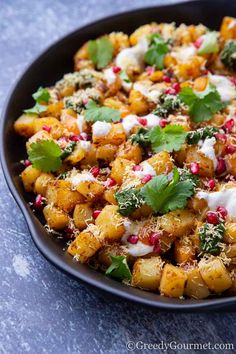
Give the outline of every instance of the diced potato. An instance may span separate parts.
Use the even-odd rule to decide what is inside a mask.
[[[178,166],[183,167],[184,165],[185,159],[186,161],[187,149],[187,144],[183,144],[179,151],[175,152],[174,153],[174,160],[177,162]]]
[[[133,166],[133,162],[129,160],[122,158],[118,157],[113,161],[112,165],[111,174],[111,178],[113,178],[120,186],[122,183],[123,179],[125,175],[125,172]]]
[[[175,241],[174,255],[176,263],[178,264],[182,264],[190,262],[195,258],[195,254],[191,239],[189,237],[184,235],[185,236],[183,236]]]
[[[202,278],[198,268],[197,267],[193,267],[187,270],[187,282],[185,290],[185,295],[196,299],[202,299],[207,298],[210,294],[208,287],[207,287]]]
[[[199,270],[202,277],[204,281],[208,287],[210,291],[217,293],[223,292],[232,286],[232,281],[230,277],[229,273],[223,263],[222,260],[216,257],[211,258],[207,260],[203,259],[199,262]]]
[[[130,108],[133,113],[140,115],[148,113],[149,107],[149,105],[146,98],[140,92],[135,90],[131,90],[130,93],[129,98]]]
[[[86,228],[88,224],[90,224],[94,222],[92,215],[93,211],[90,205],[91,204],[85,203],[81,204],[77,204],[75,207],[73,214],[73,218],[75,226],[80,230],[82,230]]]
[[[40,176],[41,172],[41,171],[35,168],[31,165],[27,167],[26,167],[22,173],[21,174],[22,181],[25,189],[28,192],[32,192],[34,188],[35,183],[38,177]]]
[[[76,190],[87,200],[85,201],[93,201],[99,198],[103,193],[105,188],[101,183],[94,181],[82,181],[76,186]]]
[[[30,149],[31,144],[37,142],[45,140],[52,140],[52,136],[47,132],[43,130],[40,131],[31,136],[27,142],[26,143],[26,148],[28,152]]]
[[[183,63],[179,63],[176,67],[176,73],[178,77],[182,80],[185,80],[194,79],[202,75],[203,69],[201,68],[204,68],[205,60],[203,57],[197,56],[193,56],[190,61],[189,59],[188,61]]]
[[[45,218],[48,225],[51,229],[57,230],[61,230],[65,228],[69,223],[69,217],[67,213],[51,205],[48,205],[44,207],[43,212]]]
[[[236,39],[236,20],[235,18],[226,16],[225,18],[224,16],[220,29],[220,36],[225,40],[232,39]]]
[[[152,211],[151,207],[150,207],[146,204],[143,205],[137,209],[131,214],[131,218],[134,219],[140,219],[144,217],[146,217],[150,215],[151,215]]]
[[[214,174],[214,168],[213,161],[206,156],[201,152],[199,151],[198,146],[190,146],[187,150],[186,162],[189,166],[192,162],[196,162],[198,163],[200,168],[199,175],[203,177],[212,177]]]
[[[170,155],[167,151],[163,151],[161,152],[156,154],[151,157],[147,160],[146,160],[155,170],[158,176],[159,175],[165,173],[171,172],[171,169],[172,171],[174,165]]]
[[[160,288],[160,293],[163,295],[170,297],[178,298],[183,296],[185,285],[187,280],[187,276],[184,271],[184,270],[178,267],[174,266],[170,264],[166,264],[164,267],[163,272],[161,277]]]
[[[170,120],[170,124],[177,125],[178,125],[182,126],[184,130],[188,132],[189,131],[191,130],[191,122],[190,118],[186,115],[169,115],[168,119]]]
[[[130,140],[119,146],[119,148],[117,153],[117,157],[118,157],[133,161],[135,164],[139,164],[142,160],[142,151],[141,147],[137,144],[136,143],[132,144]]]
[[[59,119],[61,115],[62,109],[64,108],[64,104],[63,101],[58,101],[58,102],[50,104],[47,107],[47,111],[42,114],[44,116],[49,116],[54,117]]]
[[[227,223],[226,222],[225,227],[224,242],[232,244],[230,243],[236,243],[236,223]]]
[[[72,153],[65,159],[65,162],[67,162],[71,164],[71,165],[75,165],[81,161],[85,157],[87,153],[86,150],[83,149],[80,144],[77,144],[74,149]]]
[[[112,43],[114,52],[113,51],[113,55],[117,55],[121,50],[126,48],[129,47],[129,40],[128,35],[122,32],[113,32],[108,35],[109,39]]]
[[[117,243],[113,243],[115,244],[107,245],[106,245],[99,251],[98,256],[98,262],[105,268],[109,267],[111,264],[112,263],[110,255],[115,256],[124,256],[126,257],[128,262],[132,261],[132,256],[129,255],[126,247]]]
[[[132,275],[132,286],[133,286],[149,290],[156,290],[159,288],[160,284],[162,267],[163,267],[163,262],[161,258],[162,257],[150,257],[152,258],[148,258],[144,259],[140,258],[134,263]]]
[[[47,126],[51,128],[50,133],[53,139],[59,139],[64,133],[65,129],[58,119],[57,119],[53,117],[42,117],[44,118],[39,118],[34,120],[34,133],[36,133],[42,130],[43,126]]]
[[[166,233],[168,232],[163,232],[160,236],[161,253],[163,254],[164,253],[168,251],[169,250],[176,239],[176,236],[172,234]]]
[[[154,22],[149,24],[143,25],[137,28],[130,36],[130,42],[132,46],[136,45],[139,41],[141,38],[158,30],[158,26],[157,23]]]
[[[194,226],[194,218],[195,220],[194,214],[187,210],[182,209],[178,209],[178,210],[173,211],[166,214],[160,217],[160,226],[164,231],[177,237],[179,237],[183,235],[186,235],[190,233]]]
[[[69,245],[68,250],[69,253],[82,263],[86,263],[89,259],[91,257],[102,247],[103,240],[101,236],[99,228],[94,225],[89,225],[89,227],[81,232],[71,244]]]
[[[49,183],[46,194],[47,203],[50,204],[54,205],[60,209],[66,212],[71,212],[74,208],[76,204],[79,204],[84,202],[84,197],[77,191],[72,191],[71,189],[71,185],[70,181],[66,180],[57,180],[55,181],[49,182]]]
[[[73,110],[69,109],[63,109],[61,113],[60,120],[63,125],[68,131],[73,133],[76,135],[80,134],[81,133],[79,127],[77,123],[76,114]]]
[[[124,220],[124,219],[117,211],[118,207],[114,205],[106,205],[98,216],[95,221],[96,226],[98,226],[106,241],[115,241],[120,239],[124,233],[125,232],[125,228],[123,224]]]
[[[114,160],[117,150],[117,146],[115,145],[109,144],[105,144],[107,145],[102,145],[97,147],[96,152],[96,159],[99,160],[106,161],[104,162],[109,163]]]
[[[206,200],[204,199],[200,199],[195,196],[188,201],[188,207],[196,212],[201,213],[205,212],[203,211],[207,209],[208,209],[208,204]]]
[[[86,151],[86,155],[85,156],[80,162],[80,166],[82,169],[87,168],[89,168],[95,165],[97,165],[97,161],[96,154],[97,149],[96,145],[92,144],[89,150],[90,151]]]
[[[235,258],[236,256],[236,243],[232,243],[234,244],[230,244],[226,246],[224,252],[228,258]]]
[[[34,133],[34,123],[37,118],[37,115],[31,115],[23,114],[16,120],[14,124],[14,128],[17,133],[18,134],[27,138],[31,137]]]
[[[48,188],[48,183],[53,180],[54,177],[53,176],[51,173],[41,173],[39,177],[36,180],[34,186],[34,193],[39,194],[40,194],[45,197],[46,196],[47,186]]]
[[[118,109],[120,112],[122,118],[123,118],[131,113],[129,106],[122,102],[118,99],[114,97],[109,97],[105,99],[103,103],[104,106],[114,109]]]
[[[108,203],[112,204],[117,205],[117,202],[115,196],[116,191],[117,193],[117,188],[109,188],[104,191],[103,195],[104,201],[105,199]]]
[[[109,144],[118,145],[122,144],[126,139],[126,135],[123,127],[122,124],[118,123],[116,124],[112,124],[111,131],[110,129],[109,133],[103,136],[95,136],[93,133],[93,143],[103,145]]]

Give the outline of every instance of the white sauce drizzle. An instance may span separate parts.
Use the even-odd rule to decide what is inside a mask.
[[[134,126],[140,125],[140,124],[137,119],[138,117],[135,115],[128,115],[123,119],[122,124],[126,134],[128,135]]]
[[[133,89],[139,92],[149,100],[155,103],[157,103],[160,96],[162,92],[162,88],[158,89],[157,87],[153,88],[151,88],[153,87],[144,83],[139,82],[135,82],[133,86]]]
[[[80,133],[83,132],[85,120],[83,115],[79,115],[78,113],[77,118],[77,125],[79,129]]]
[[[90,141],[86,141],[80,140],[80,144],[81,148],[87,152],[91,150],[91,143]]]
[[[139,165],[142,166],[142,170],[136,171],[134,171],[134,173],[138,178],[142,178],[147,175],[156,176],[156,172],[154,168],[146,161],[143,162]]]
[[[157,126],[158,126],[161,118],[154,114],[151,113],[147,115],[142,118],[146,118],[147,120],[147,127],[150,128]]]
[[[213,161],[214,169],[216,169],[217,165],[217,158],[216,158],[214,146],[216,142],[216,140],[213,136],[212,138],[206,139],[204,141],[200,140],[198,144],[198,145],[202,147],[198,150],[211,160]]]
[[[124,226],[126,231],[122,238],[122,242],[126,245],[129,254],[135,257],[143,256],[149,253],[153,252],[153,246],[150,246],[145,244],[140,241],[139,240],[136,244],[132,244],[127,241],[127,240],[130,235],[137,235],[142,224],[141,223],[133,222],[129,220],[125,220],[124,222]]]
[[[129,48],[124,49],[117,55],[116,60],[116,65],[122,68],[122,70],[127,70],[129,66],[130,67],[137,67],[141,69],[143,67],[144,63],[144,55],[148,48],[148,42],[147,40],[144,36],[138,43],[137,45]]]
[[[78,173],[69,178],[70,182],[71,180],[72,187],[73,189],[77,187],[80,182],[89,181],[96,181],[96,180],[92,174],[88,172],[84,172],[86,173]]]
[[[116,80],[116,76],[115,73],[114,73],[112,68],[107,68],[109,69],[104,70],[104,75],[106,82],[107,80],[108,85],[112,85]]]
[[[220,75],[209,75],[209,82],[215,86],[221,97],[222,101],[230,101],[236,98],[236,90],[234,85],[227,77]]]
[[[94,123],[92,127],[93,135],[98,137],[107,135],[110,131],[112,127],[112,124],[110,123],[99,121],[98,121]]]
[[[194,45],[189,45],[191,46],[187,46],[178,48],[170,54],[176,59],[176,60],[183,63],[187,61],[193,57],[195,54],[196,56],[196,47],[195,49]]]

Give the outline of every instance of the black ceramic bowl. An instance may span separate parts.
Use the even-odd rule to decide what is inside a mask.
[[[77,30],[61,39],[50,47],[34,60],[12,89],[2,114],[1,135],[1,159],[4,173],[9,187],[24,215],[34,242],[43,255],[58,268],[72,276],[98,288],[120,297],[158,308],[181,310],[191,310],[231,306],[236,305],[236,297],[226,297],[202,300],[182,300],[163,297],[156,294],[123,285],[86,266],[73,261],[72,257],[64,251],[62,245],[53,237],[48,235],[39,219],[33,213],[28,205],[29,197],[24,191],[19,177],[22,167],[19,162],[25,157],[25,145],[23,139],[16,135],[13,128],[13,123],[21,113],[24,108],[32,105],[31,94],[40,86],[47,86],[54,83],[64,74],[73,70],[73,56],[76,51],[85,41],[113,31],[122,31],[130,33],[139,26],[152,21],[163,22],[171,22],[191,24],[203,23],[211,28],[218,29],[223,16],[227,15],[236,17],[236,1],[216,0],[185,2],[173,5],[153,7],[125,13],[104,19]]]

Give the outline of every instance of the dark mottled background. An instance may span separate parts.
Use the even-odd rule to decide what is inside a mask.
[[[181,314],[157,312],[124,302],[117,303],[105,300],[84,285],[72,280],[58,271],[41,256],[33,244],[21,212],[11,197],[1,173],[0,178],[0,226],[1,230],[0,265],[0,353],[70,354],[83,353],[126,353],[126,342],[130,340],[151,343],[163,341],[168,342],[175,341],[181,343],[208,342],[212,343],[235,342],[235,314],[213,312],[209,314]],[[79,26],[107,15],[133,8],[157,4],[163,1],[121,0],[53,0],[30,1],[24,0],[0,0],[0,109],[11,85],[33,57],[59,37]],[[214,350],[210,353],[232,352],[230,351]],[[183,350],[177,349],[174,353],[183,353]],[[195,353],[194,349],[186,352]],[[139,350],[140,353],[149,351]],[[156,350],[159,354],[164,351]]]

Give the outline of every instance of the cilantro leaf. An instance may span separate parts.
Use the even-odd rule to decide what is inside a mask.
[[[118,110],[109,108],[110,107],[101,107],[97,106],[95,102],[91,100],[90,100],[86,106],[85,115],[85,120],[93,122],[100,121],[111,122],[115,122],[120,121],[121,117],[120,118],[120,113]]]
[[[68,157],[74,150],[77,143],[74,141],[73,141],[67,146],[66,147],[61,154],[61,158],[62,160]]]
[[[111,42],[108,38],[99,38],[101,39],[94,40],[90,40],[88,43],[88,53],[89,57],[99,70],[107,66],[111,60],[113,55],[113,46]]]
[[[132,143],[136,143],[143,147],[143,148],[147,147],[150,143],[149,134],[149,130],[145,128],[141,127],[137,132],[136,134],[132,134],[129,138],[130,139]]]
[[[29,114],[39,114],[43,112],[47,111],[47,105],[42,105],[41,102],[48,103],[50,98],[50,94],[48,90],[45,88],[39,87],[38,89],[32,96],[34,99],[36,103],[35,104],[32,108],[24,110],[24,113]]]
[[[187,181],[187,180],[191,182],[193,190],[193,194],[195,192],[195,188],[198,187],[200,181],[198,175],[196,175],[192,174],[190,170],[186,168],[178,168],[178,171],[180,175],[180,181]]]
[[[153,113],[157,115],[162,117],[166,117],[171,113],[178,109],[180,106],[180,102],[181,104],[179,97],[174,95],[162,94],[159,99],[160,101],[156,109]]]
[[[140,189],[131,188],[129,189],[125,189],[122,191],[115,193],[115,197],[118,203],[119,208],[118,211],[121,215],[126,216],[130,215],[134,210],[138,208],[144,204],[144,199],[142,196]]]
[[[197,122],[207,121],[211,119],[214,114],[224,108],[225,104],[221,100],[221,98],[214,85],[209,85],[204,91],[200,92],[195,92],[189,87],[184,87],[179,94],[179,98],[180,98],[182,102],[188,106],[188,113],[194,122],[199,123]]]
[[[186,134],[182,126],[178,125],[167,125],[166,127],[162,129],[158,126],[155,127],[150,130],[149,134],[149,138],[151,142],[153,151],[157,153],[162,151],[165,150],[169,152],[176,151],[180,150],[181,147],[185,141],[186,135]]]
[[[207,127],[201,128],[194,131],[191,131],[187,133],[187,137],[186,138],[187,142],[189,145],[196,144],[201,140],[203,140],[207,138],[211,138],[214,137],[215,133],[216,133],[220,130],[218,128],[209,126]]]
[[[197,53],[201,55],[204,54],[217,53],[219,49],[219,46],[217,40],[218,36],[218,32],[214,31],[207,33],[201,37],[202,41],[202,42],[198,50],[197,49]]]
[[[110,255],[112,262],[112,263],[106,271],[106,273],[105,274],[110,276],[119,280],[128,279],[126,280],[131,280],[132,276],[128,265],[127,262],[127,260],[125,256],[114,256]]]
[[[151,44],[145,55],[144,59],[146,63],[152,66],[154,65],[159,69],[163,69],[164,65],[164,58],[166,54],[167,54],[169,50],[168,45],[161,37],[159,34],[154,34],[150,36],[149,36]]]
[[[59,146],[52,140],[43,140],[43,141],[32,143],[30,146],[29,154],[29,158],[32,163],[33,167],[37,168],[44,172],[55,171],[60,167],[62,162],[61,158],[61,154],[62,152]]]
[[[220,250],[219,244],[223,239],[224,234],[225,230],[224,222],[222,222],[217,225],[206,223],[198,229],[200,241],[200,247],[203,252],[209,253],[215,255],[219,254]]]
[[[47,111],[47,107],[46,105],[42,105],[38,103],[36,103],[33,107],[28,109],[24,110],[24,113],[29,114],[39,114],[43,112]]]
[[[187,205],[187,199],[193,195],[193,186],[191,180],[180,181],[180,176],[176,167],[173,171],[173,178],[171,183],[166,175],[160,175],[155,177],[144,186],[141,190],[143,196],[146,202],[154,211],[156,213],[164,214],[170,211],[183,208]]]

